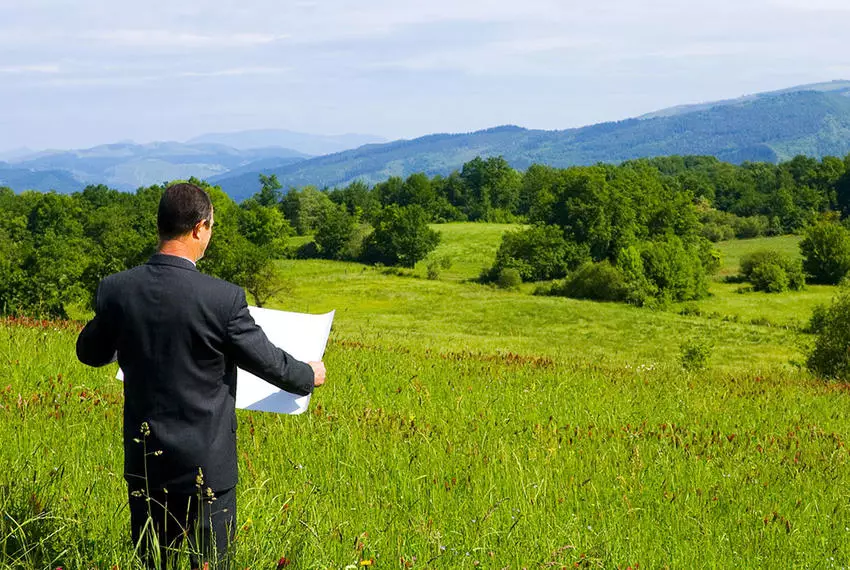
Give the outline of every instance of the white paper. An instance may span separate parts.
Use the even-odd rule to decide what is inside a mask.
[[[271,342],[291,355],[296,359],[305,362],[322,360],[331,328],[335,312],[319,315],[279,311],[249,306],[249,311],[254,320],[264,331]],[[284,391],[239,368],[237,375],[237,385],[236,408],[296,415],[306,411],[311,396],[300,396]],[[123,381],[123,372],[119,369],[117,377]]]
[[[298,360],[305,362],[322,360],[331,328],[335,312],[319,315],[279,311],[249,306],[249,310],[256,323],[262,328],[272,343],[284,350]],[[247,372],[240,369],[237,376],[237,387],[236,408],[290,414],[300,414],[307,410],[311,396],[299,396],[283,391]]]

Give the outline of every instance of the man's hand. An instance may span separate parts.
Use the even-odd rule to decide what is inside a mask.
[[[312,361],[307,364],[313,369],[314,375],[314,386],[320,386],[325,383],[326,375],[326,371],[324,363],[321,361]]]

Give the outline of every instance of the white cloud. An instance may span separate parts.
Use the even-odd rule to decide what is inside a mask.
[[[813,12],[833,11],[840,12],[850,12],[850,3],[844,0],[771,0],[774,4],[787,9],[796,11]]]
[[[0,66],[0,74],[11,74],[15,75],[34,74],[56,74],[61,72],[60,66],[56,64],[37,64],[35,65],[22,65]]]
[[[230,77],[256,75],[269,75],[274,76],[287,74],[295,70],[291,67],[243,67],[241,68],[233,68],[205,71],[187,71],[174,74],[175,77]]]
[[[602,118],[615,118],[680,103],[726,97],[823,79],[850,76],[845,55],[846,30],[850,28],[850,0],[428,0],[154,0],[108,3],[98,0],[0,0],[0,147],[3,135],[40,132],[33,121],[93,136],[90,118],[112,112],[111,119],[97,124],[105,139],[157,137],[158,122],[140,118],[160,115],[177,100],[182,104],[167,121],[169,132],[213,130],[219,123],[233,129],[256,124],[330,131],[356,130],[411,135],[436,130],[452,131],[507,122],[545,127],[581,125]],[[166,95],[160,87],[165,82],[181,86]]]
[[[178,32],[161,29],[120,29],[109,31],[103,31],[83,35],[82,38],[123,46],[146,48],[203,48],[218,47],[222,48],[245,47],[270,44],[284,39],[288,36],[277,34],[249,33],[232,33],[210,34]]]
[[[159,71],[147,69],[125,70],[114,69],[108,72],[104,70],[96,72],[69,74],[47,80],[43,83],[56,87],[69,86],[129,86],[173,80],[196,78],[218,78],[256,76],[285,77],[292,73],[293,68],[287,67],[237,67],[231,68],[196,70],[163,70]]]

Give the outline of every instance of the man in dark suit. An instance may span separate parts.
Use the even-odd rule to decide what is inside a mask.
[[[160,242],[158,250],[146,264],[102,279],[96,295],[96,314],[79,335],[76,352],[81,363],[100,367],[117,359],[124,373],[124,427],[125,477],[128,483],[132,536],[148,566],[160,567],[185,537],[196,566],[209,561],[214,567],[227,565],[226,551],[236,531],[235,490],[237,475],[235,395],[237,366],[289,392],[306,396],[325,381],[323,362],[302,363],[272,344],[250,316],[244,292],[240,287],[199,273],[194,265],[203,255],[210,240],[214,221],[211,199],[202,189],[188,183],[170,186],[161,197],[157,219]]]

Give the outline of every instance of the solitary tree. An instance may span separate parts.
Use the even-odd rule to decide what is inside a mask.
[[[421,206],[415,205],[402,207],[391,205],[384,209],[376,223],[374,232],[367,238],[364,247],[364,256],[367,261],[378,262],[406,267],[413,267],[417,261],[425,258],[439,244],[440,234],[428,227],[428,215]]]

